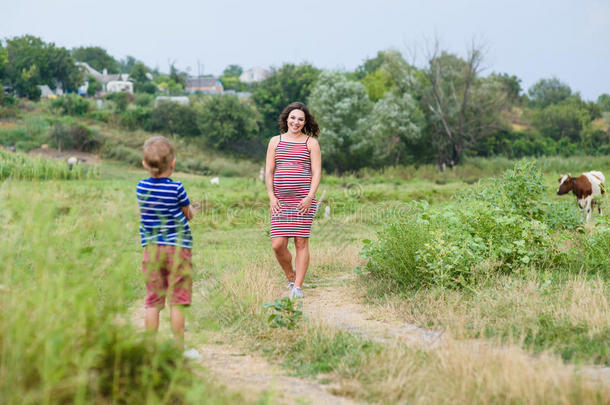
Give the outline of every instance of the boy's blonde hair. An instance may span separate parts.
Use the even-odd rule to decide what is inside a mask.
[[[170,166],[174,158],[174,150],[173,146],[169,140],[162,136],[154,136],[145,141],[143,148],[143,161],[144,165],[151,175],[156,176],[166,171]]]

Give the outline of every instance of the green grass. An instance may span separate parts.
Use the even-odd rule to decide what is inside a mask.
[[[134,187],[145,171],[105,162],[99,169],[100,177],[73,181],[5,181],[0,190],[2,228],[6,236],[0,254],[3,265],[0,282],[0,395],[6,403],[112,402],[129,403],[137,396],[151,403],[200,403],[202,397],[212,403],[230,403],[241,399],[220,390],[180,361],[170,343],[158,338],[155,343],[126,324],[129,310],[145,293],[139,269],[141,257]],[[498,371],[511,362],[482,357],[471,361],[457,353],[453,358],[438,352],[380,345],[349,333],[323,327],[310,320],[299,320],[293,329],[272,328],[268,321],[270,311],[262,305],[275,299],[283,280],[271,251],[268,235],[268,201],[263,183],[250,178],[222,177],[219,186],[208,183],[210,178],[176,173],[173,178],[183,181],[192,201],[201,201],[203,207],[192,223],[196,287],[206,292],[192,308],[187,321],[187,342],[204,341],[208,330],[224,334],[284,366],[287,373],[339,384],[339,393],[373,402],[420,402],[424,390],[437,402],[465,401],[472,402],[546,402],[569,397],[575,402],[596,398],[602,404],[608,395],[589,383],[552,377],[536,386],[514,388],[526,383],[507,380],[505,375],[518,376],[522,371]],[[423,326],[449,331],[459,339],[478,337],[519,345],[530,354],[554,353],[565,361],[586,364],[608,364],[607,279],[592,277],[585,272],[556,277],[544,272],[531,272],[518,277],[503,275],[481,284],[473,291],[453,291],[431,288],[395,295],[387,285],[368,296],[372,301],[395,308],[403,319]],[[327,189],[325,203],[331,207],[331,219],[316,218],[312,232],[312,263],[307,281],[313,287],[326,284],[355,270],[363,239],[370,239],[383,224],[403,218],[413,199],[424,199],[434,206],[455,204],[452,194],[475,187],[457,179],[442,183],[417,179],[377,183],[371,176],[363,179],[325,176],[319,191]],[[578,231],[566,238],[567,248],[585,248],[593,258],[608,250],[606,235],[580,239]],[[546,387],[556,387],[557,397],[539,393]],[[553,187],[551,176],[544,179],[546,188]],[[466,369],[485,370],[483,377]],[[377,285],[363,278],[369,288]]]

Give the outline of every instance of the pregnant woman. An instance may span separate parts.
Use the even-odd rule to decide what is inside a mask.
[[[269,143],[267,152],[265,181],[270,201],[271,223],[270,235],[275,255],[287,278],[290,291],[290,298],[303,298],[302,286],[309,263],[309,243],[310,231],[316,208],[315,194],[321,180],[321,153],[317,138],[320,128],[304,103],[294,102],[287,106],[280,115],[279,120],[281,134],[272,138]],[[296,255],[294,268],[292,264],[292,256],[288,248],[288,239],[294,238]]]

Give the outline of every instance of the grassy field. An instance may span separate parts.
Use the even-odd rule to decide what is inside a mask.
[[[458,211],[463,207],[456,195],[494,183],[490,180],[474,181],[510,168],[513,163],[499,159],[491,161],[475,160],[454,171],[440,174],[432,167],[390,169],[341,177],[325,176],[319,194],[326,190],[324,206],[330,206],[330,219],[317,218],[312,231],[312,260],[305,295],[317,286],[347,284],[361,292],[354,298],[371,308],[377,319],[407,322],[446,333],[450,340],[448,346],[415,348],[395,342],[383,344],[310,319],[297,319],[295,329],[275,328],[268,321],[270,310],[263,305],[283,296],[283,282],[268,241],[267,198],[263,183],[248,177],[221,177],[219,186],[210,184],[209,177],[178,173],[173,178],[183,181],[191,199],[203,206],[193,222],[196,299],[187,319],[187,344],[195,347],[213,333],[285,367],[286,373],[333,384],[337,394],[368,402],[383,403],[610,403],[610,387],[572,370],[610,364],[610,294],[608,271],[595,270],[607,263],[608,244],[597,250],[583,250],[588,238],[601,238],[608,222],[551,231],[555,255],[566,256],[572,250],[589,252],[591,256],[577,261],[552,262],[554,267],[525,266],[514,272],[497,272],[463,289],[439,286],[410,289],[371,274],[360,254],[366,240],[376,241],[388,224],[406,222],[421,210]],[[5,236],[0,254],[4,266],[0,278],[0,395],[5,403],[131,403],[139,397],[151,403],[228,403],[245,399],[214,384],[193,364],[185,363],[165,337],[153,340],[125,322],[145,293],[140,268],[138,212],[134,194],[135,184],[146,173],[120,164],[104,162],[94,175],[65,180],[25,180],[8,176],[0,188],[1,222]],[[559,172],[581,171],[585,164],[575,159],[541,159],[545,197],[563,202],[570,213],[578,215],[573,197],[553,197]],[[588,161],[597,169],[610,173],[610,157]],[[294,311],[287,307],[282,316],[295,317]],[[467,346],[474,338],[486,345]]]

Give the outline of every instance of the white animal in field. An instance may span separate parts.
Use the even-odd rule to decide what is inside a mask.
[[[326,205],[328,206],[325,206],[324,214],[323,218],[326,219],[330,218],[330,206]]]
[[[71,170],[73,166],[75,166],[78,162],[78,158],[72,156],[67,159],[68,168]]]
[[[219,184],[219,177],[215,177],[211,179],[210,178],[210,183],[213,184]]]

